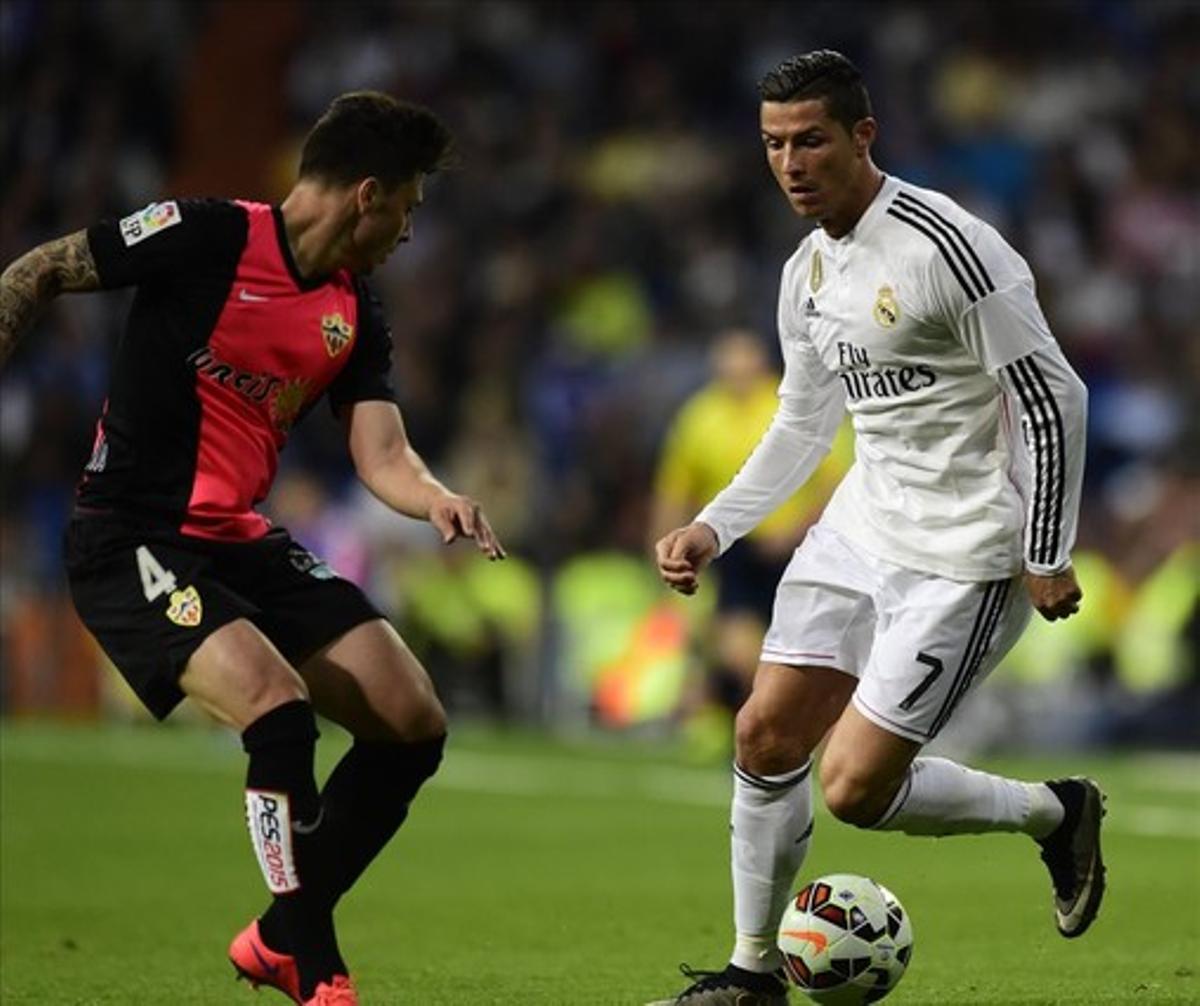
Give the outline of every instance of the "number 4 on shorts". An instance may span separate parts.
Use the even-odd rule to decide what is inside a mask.
[[[146,600],[151,602],[163,594],[168,594],[176,589],[177,581],[174,573],[164,568],[145,545],[136,548],[136,557],[143,590]]]

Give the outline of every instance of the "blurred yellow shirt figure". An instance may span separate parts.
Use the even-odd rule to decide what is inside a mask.
[[[853,435],[848,421],[840,427],[829,454],[807,482],[742,540],[736,541],[714,566],[715,610],[700,647],[706,672],[680,703],[688,745],[695,757],[719,762],[730,754],[732,715],[748,694],[757,664],[778,581],[809,526],[817,520],[836,487],[853,462]],[[730,481],[759,442],[777,412],[780,375],[773,371],[765,343],[753,332],[734,328],[721,333],[714,342],[710,359],[712,379],[683,403],[666,432],[656,474],[650,545],[670,529],[686,524]]]
[[[765,347],[755,334],[738,329],[719,336],[712,353],[713,380],[686,400],[668,429],[655,478],[656,533],[689,521],[699,509],[725,487],[760,440],[777,409],[779,375],[771,370]],[[802,487],[747,536],[782,553],[798,545],[804,530],[815,520],[853,461],[853,435],[847,422],[839,430],[828,457]]]

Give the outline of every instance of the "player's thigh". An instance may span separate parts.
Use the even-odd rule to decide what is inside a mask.
[[[921,744],[885,728],[864,716],[854,704],[849,704],[833,727],[821,759],[820,778],[826,804],[838,818],[867,826],[879,820],[902,782],[909,765],[920,750]]]
[[[309,698],[307,690],[301,678],[264,634],[246,618],[227,623],[210,634],[192,655],[179,679],[179,685],[190,698],[216,718],[242,730],[273,709],[288,702]]]
[[[392,626],[381,618],[356,626],[309,658],[300,668],[317,710],[359,737],[372,740],[398,740],[416,742],[445,734],[447,719],[428,674]]]
[[[888,596],[879,601],[885,612],[853,702],[863,716],[888,732],[922,745],[935,738],[969,693],[1000,661],[1026,626],[1032,608],[1020,578],[974,583],[953,581],[895,568],[884,574]]]
[[[786,568],[777,589],[771,624],[763,641],[760,666],[751,696],[739,713],[736,733],[738,758],[747,770],[769,774],[791,770],[810,756],[842,712],[855,687],[857,676],[868,658],[876,621],[873,598],[874,572],[839,535],[820,526],[812,528]]]
[[[224,574],[256,607],[252,620],[293,667],[300,668],[310,658],[360,624],[382,618],[382,614],[357,585],[339,576],[324,561],[294,540],[284,528],[275,528],[249,549],[240,548],[230,551],[223,567]]]
[[[752,693],[738,713],[735,736],[737,761],[744,768],[761,776],[783,773],[798,767],[808,759],[845,708],[856,685],[855,677],[835,668],[819,666],[795,666],[763,662],[756,673]]]
[[[81,619],[142,702],[157,719],[164,719],[185,696],[179,680],[197,650],[219,629],[254,612],[254,606],[221,580],[208,544],[187,538],[167,529],[148,527],[113,517],[77,519],[67,529],[64,546],[70,592]]]

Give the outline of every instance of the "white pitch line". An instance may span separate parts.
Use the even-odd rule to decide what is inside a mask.
[[[729,775],[709,769],[680,767],[630,760],[564,757],[551,754],[525,755],[452,748],[430,785],[434,788],[519,797],[544,797],[602,799],[641,799],[657,803],[728,809],[731,790]],[[5,761],[59,764],[103,763],[144,769],[201,774],[229,771],[232,763],[240,760],[238,753],[218,743],[206,751],[158,746],[145,751],[126,745],[87,750],[36,743],[5,737],[0,749]],[[1151,838],[1200,839],[1200,812],[1188,808],[1122,801],[1111,807],[1105,826],[1106,831]],[[1185,759],[1169,760],[1176,771],[1185,764]],[[1158,768],[1165,768],[1168,760],[1163,758]]]
[[[658,802],[727,809],[732,788],[729,780],[711,771],[632,763],[575,761],[570,759],[505,755],[496,757],[480,752],[457,751],[448,759],[430,785],[463,791],[549,797],[583,797],[591,799],[642,798]],[[1105,830],[1144,837],[1200,839],[1200,813],[1185,809],[1123,802],[1106,820]]]

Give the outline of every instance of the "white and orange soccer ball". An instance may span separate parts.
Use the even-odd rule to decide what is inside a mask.
[[[781,920],[777,942],[783,954],[785,971],[792,983],[814,1001],[831,1006],[853,1006],[880,1001],[900,982],[910,960],[914,936],[907,912],[892,893],[869,878],[848,874],[830,874],[811,881],[792,898]]]

